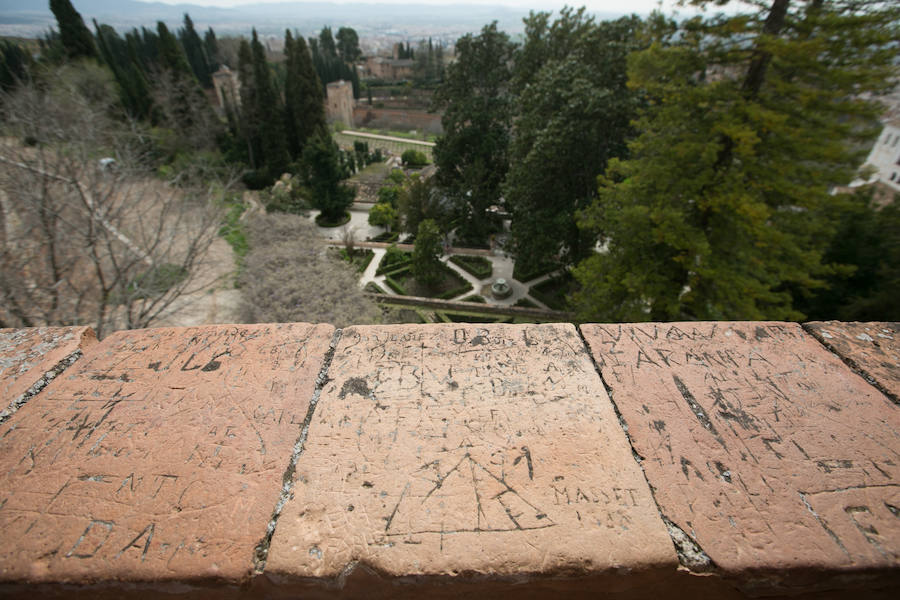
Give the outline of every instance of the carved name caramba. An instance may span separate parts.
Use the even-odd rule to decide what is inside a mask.
[[[636,451],[647,459],[642,464],[663,513],[695,538],[716,564],[727,570],[842,564],[848,568],[896,566],[900,561],[900,521],[897,517],[900,489],[900,414],[896,406],[793,323],[681,323],[660,325],[582,326],[622,416]]]

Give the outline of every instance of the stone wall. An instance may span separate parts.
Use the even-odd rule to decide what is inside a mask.
[[[353,95],[352,84],[347,81],[341,80],[334,82],[328,83],[326,87],[327,96],[326,101],[326,116],[329,123],[340,122],[346,127],[353,128],[354,111],[355,101]]]
[[[376,108],[360,102],[353,109],[353,122],[358,126],[377,129],[409,130],[413,129],[429,133],[438,134],[443,133],[441,122],[442,114],[430,113],[425,110],[405,109]]]
[[[727,323],[360,326],[337,330],[328,325],[288,324],[236,325],[122,331],[97,342],[87,327],[0,331],[0,540],[0,592],[4,597],[77,596],[453,598],[474,597],[744,598],[749,597],[894,598],[900,590],[900,335],[895,323]]]

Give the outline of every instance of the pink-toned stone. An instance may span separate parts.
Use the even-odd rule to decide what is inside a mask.
[[[43,327],[26,329],[0,329],[0,422],[4,421],[25,402],[80,357],[85,350],[96,343],[96,336],[89,327]]]
[[[278,522],[265,572],[275,582],[317,577],[342,581],[348,572],[374,571],[387,578],[443,577],[453,579],[561,576],[581,577],[627,569],[636,578],[659,569],[671,574],[678,565],[674,549],[588,353],[572,325],[449,325],[352,327],[344,330],[336,351],[297,466],[293,492]]]
[[[0,540],[0,581],[30,582],[151,581],[241,580],[253,572],[255,548],[264,539],[296,443],[333,330],[325,325],[287,324],[158,329],[114,333],[0,427]]]
[[[718,567],[727,573],[777,572],[784,583],[797,573],[821,570],[841,572],[897,570],[900,559],[900,409],[794,323],[675,323],[635,325],[584,325],[582,329],[625,423],[662,513],[694,539]]]
[[[895,402],[900,402],[900,324],[880,322],[864,323],[850,323],[830,321],[808,323],[803,326],[824,344],[861,373],[872,383],[891,396]]]

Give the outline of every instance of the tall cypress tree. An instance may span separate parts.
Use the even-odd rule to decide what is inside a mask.
[[[130,115],[137,118],[149,117],[152,106],[152,101],[149,86],[135,54],[129,41],[121,38],[111,26],[104,24],[99,24],[94,20],[97,43],[101,56],[112,71],[118,86],[121,104]]]
[[[242,39],[238,50],[238,73],[241,84],[240,89],[240,121],[242,136],[245,140],[250,164],[253,169],[260,169],[262,165],[262,154],[259,116],[257,108],[258,102],[256,84],[253,68],[253,54],[249,43],[246,39]]]
[[[159,54],[161,64],[165,68],[183,75],[192,75],[192,70],[183,50],[179,44],[177,39],[162,21],[158,21],[157,26]]]
[[[184,27],[179,30],[179,39],[184,49],[188,61],[194,73],[201,85],[207,88],[212,88],[211,70],[208,57],[205,49],[204,44],[196,30],[189,14],[185,13],[184,18]]]
[[[219,61],[218,42],[214,30],[210,26],[204,35],[204,48],[208,61],[210,72],[211,74],[218,70],[220,66]]]
[[[487,217],[487,208],[500,202],[502,182],[509,168],[508,149],[514,100],[509,92],[510,68],[514,46],[507,34],[499,30],[496,22],[484,27],[478,37],[468,34],[457,41],[457,61],[449,68],[446,81],[436,90],[433,108],[444,109],[442,120],[444,135],[439,138],[434,149],[434,160],[438,168],[436,180],[450,200],[459,225],[457,233],[466,242],[485,243],[494,225]]]
[[[157,25],[160,63],[163,70],[162,76],[167,81],[168,89],[157,87],[165,92],[160,104],[168,109],[173,122],[169,125],[187,133],[195,126],[202,128],[193,132],[196,139],[188,138],[184,140],[189,143],[198,142],[209,132],[212,124],[217,122],[211,115],[211,108],[191,68],[187,58],[175,35],[170,32],[164,23],[160,21]]]
[[[313,65],[311,56],[303,37],[298,35],[296,39],[291,35],[290,31],[286,31],[285,42],[286,65],[285,88],[285,108],[288,148],[293,159],[299,158],[308,139],[318,130],[325,127],[324,97],[321,83]]]
[[[7,91],[12,89],[21,82],[28,78],[29,70],[32,62],[31,57],[27,52],[18,45],[13,43],[8,40],[0,40],[0,89]]]
[[[73,59],[82,58],[97,58],[98,54],[91,34],[84,22],[81,15],[75,9],[69,0],[50,0],[50,7],[57,21],[60,33],[61,40],[68,57]]]
[[[262,156],[262,161],[271,176],[276,177],[286,170],[289,160],[283,117],[284,112],[266,59],[265,50],[258,38],[257,31],[253,29],[250,47],[252,55],[252,66],[251,70],[255,92],[254,105],[245,108],[256,113],[256,120],[259,125],[259,145]]]

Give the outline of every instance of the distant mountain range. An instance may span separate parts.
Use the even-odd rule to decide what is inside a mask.
[[[185,12],[189,13],[198,28],[213,27],[217,33],[248,33],[254,25],[261,34],[280,34],[287,28],[297,29],[305,35],[311,35],[325,25],[354,27],[361,36],[395,35],[433,35],[437,37],[454,38],[467,32],[477,32],[484,25],[496,20],[501,28],[511,33],[522,32],[522,17],[527,16],[527,11],[506,6],[486,4],[426,5],[416,4],[414,0],[407,4],[332,3],[316,2],[265,3],[227,8],[204,7],[187,3],[175,5],[124,0],[73,0],[73,4],[89,25],[94,18],[121,30],[144,26],[154,26],[159,19],[170,25],[179,25]],[[56,25],[47,0],[0,0],[0,34],[33,37]],[[601,19],[620,15],[602,14]]]

